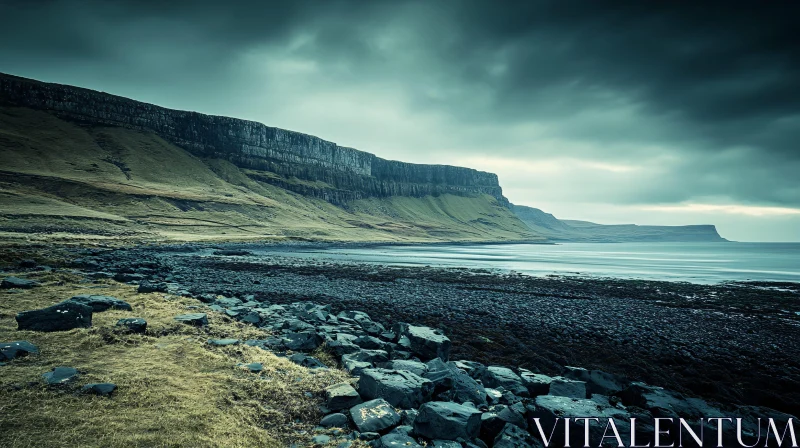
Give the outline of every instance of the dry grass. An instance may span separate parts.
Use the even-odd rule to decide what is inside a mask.
[[[207,345],[208,338],[232,337],[241,339],[264,338],[264,331],[231,320],[219,314],[209,312],[209,327],[200,328],[174,323],[173,316],[191,311],[187,307],[199,305],[196,300],[159,294],[137,294],[132,286],[111,282],[81,283],[78,277],[67,274],[42,274],[33,277],[45,283],[42,287],[24,291],[0,290],[0,341],[27,340],[39,346],[40,354],[15,360],[0,368],[0,433],[3,447],[57,447],[70,446],[93,447],[225,447],[286,446],[293,442],[308,443],[313,426],[319,417],[317,409],[324,386],[348,379],[345,373],[335,369],[315,374],[308,370],[260,349],[243,345],[217,348]],[[113,295],[131,303],[134,312],[110,311],[94,314],[93,328],[51,333],[17,331],[14,316],[19,311],[48,306],[80,293]],[[41,374],[57,366],[72,366],[83,372],[76,385],[65,388],[50,388],[42,383]],[[113,382],[119,387],[111,398],[82,395],[75,390],[90,382]],[[147,335],[128,334],[114,327],[121,317],[142,317],[148,320]],[[251,374],[235,364],[261,361],[266,369],[260,374]]]

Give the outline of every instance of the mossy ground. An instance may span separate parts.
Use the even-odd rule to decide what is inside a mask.
[[[213,347],[206,344],[209,338],[261,339],[266,335],[262,330],[233,321],[220,314],[208,312],[209,326],[198,328],[176,323],[172,318],[202,304],[196,300],[156,293],[138,295],[133,286],[107,281],[85,283],[77,276],[65,272],[26,276],[41,281],[43,286],[29,290],[0,290],[0,341],[27,340],[39,346],[40,354],[17,359],[0,368],[0,445],[7,447],[258,447],[287,446],[294,442],[308,445],[313,427],[320,417],[317,410],[324,387],[349,379],[345,372],[335,369],[315,373],[258,348],[246,346]],[[108,311],[94,314],[92,328],[50,333],[18,331],[14,317],[17,312],[49,306],[75,295],[88,293],[111,295],[130,302],[134,311]],[[82,372],[78,381],[69,386],[55,388],[44,385],[41,374],[58,366],[71,366]],[[119,387],[110,398],[85,395],[78,392],[82,385],[96,382],[113,382]],[[144,317],[148,322],[147,334],[131,334],[114,327],[117,320],[124,317]],[[262,373],[255,375],[235,364],[260,362],[265,366]]]

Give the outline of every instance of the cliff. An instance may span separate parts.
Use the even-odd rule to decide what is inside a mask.
[[[268,126],[252,121],[169,109],[101,92],[65,85],[46,83],[0,73],[0,105],[30,108],[47,112],[65,120],[89,126],[114,126],[153,133],[199,157],[225,159],[240,168],[271,172],[278,176],[261,176],[259,180],[311,197],[320,198],[339,206],[362,198],[401,196],[422,197],[430,195],[451,194],[461,196],[490,195],[503,205],[508,205],[495,174],[460,167],[416,164],[386,160],[369,153],[346,147],[309,135]]]
[[[714,225],[660,226],[637,225],[633,224],[605,225],[585,221],[569,220],[561,220],[550,214],[536,208],[516,205],[512,205],[512,212],[532,230],[544,236],[553,241],[570,242],[721,242],[728,241],[719,235]]]

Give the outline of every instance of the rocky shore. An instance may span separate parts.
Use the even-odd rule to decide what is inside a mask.
[[[246,248],[182,247],[67,251],[66,263],[86,277],[135,284],[142,293],[161,292],[197,299],[198,312],[178,316],[185,324],[203,326],[206,313],[218,313],[266,331],[271,336],[259,340],[218,339],[208,342],[219,346],[244,344],[273,352],[309,369],[344,368],[353,379],[330,386],[320,400],[320,429],[309,444],[346,446],[361,441],[377,446],[539,446],[538,420],[548,433],[560,418],[589,416],[618,418],[618,425],[637,417],[637,437],[651,438],[654,417],[742,417],[749,432],[755,429],[758,418],[788,419],[800,406],[799,389],[800,285],[752,284],[697,285],[677,283],[567,278],[538,278],[463,269],[411,268],[325,262],[272,255],[253,256]],[[92,312],[104,307],[126,308],[111,298],[76,297],[56,306],[72,312]],[[29,326],[41,321],[33,312],[16,317],[19,324]],[[321,349],[333,355],[335,365],[308,354]],[[7,277],[4,288],[36,287]],[[603,426],[592,429],[593,445],[603,436]],[[583,426],[575,426],[572,433],[583,435]],[[143,325],[134,319],[119,325]],[[29,262],[27,270],[42,269]]]

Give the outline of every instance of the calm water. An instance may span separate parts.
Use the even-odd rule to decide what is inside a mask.
[[[557,245],[517,244],[510,245],[394,246],[363,248],[341,248],[306,250],[291,253],[296,256],[401,265],[423,265],[511,270],[534,275],[561,274],[589,276],[685,281],[700,283],[715,283],[728,280],[759,280],[800,282],[800,243],[566,243]]]

